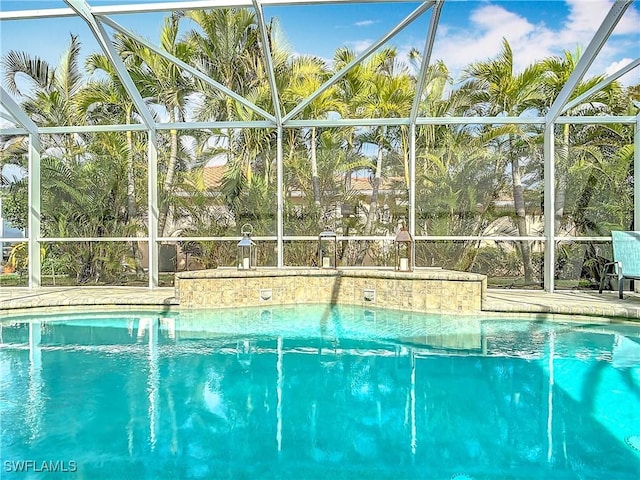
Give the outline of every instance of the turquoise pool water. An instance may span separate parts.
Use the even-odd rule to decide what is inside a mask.
[[[307,307],[159,313],[92,313],[7,319],[0,323],[1,478],[127,479],[476,479],[640,479],[640,327],[463,317],[429,316],[357,307]]]

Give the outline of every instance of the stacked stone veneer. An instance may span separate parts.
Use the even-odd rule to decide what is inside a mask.
[[[434,269],[411,272],[400,272],[380,270],[263,269],[252,271],[239,271],[232,268],[177,273],[175,281],[176,296],[181,307],[208,308],[224,308],[242,306],[284,305],[303,303],[367,305],[419,312],[479,312],[486,297],[486,276],[477,274]]]

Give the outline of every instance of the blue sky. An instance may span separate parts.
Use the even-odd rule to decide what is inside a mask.
[[[586,46],[610,8],[613,0],[522,0],[518,1],[474,0],[450,0],[445,2],[437,31],[433,59],[442,59],[455,75],[470,62],[494,57],[499,51],[503,37],[508,39],[513,49],[516,68],[521,69],[534,60]],[[337,47],[346,46],[360,52],[388,31],[418,6],[417,2],[401,3],[335,4],[265,7],[265,17],[277,16],[294,54],[314,54],[330,60]],[[85,55],[99,48],[83,21],[77,18],[1,21],[0,26],[0,50],[2,54],[14,49],[37,55],[55,64],[67,45],[70,33],[79,34]],[[594,63],[589,74],[610,73],[640,56],[640,6],[637,2],[631,6]],[[422,52],[431,11],[429,10],[391,41],[403,57],[412,47]],[[112,16],[116,21],[147,38],[156,41],[164,14],[133,14]],[[14,1],[2,0],[0,7],[2,11],[32,9],[63,8],[67,5],[61,0],[28,0]],[[162,0],[88,0],[91,6],[131,3],[161,3]],[[640,84],[640,68],[624,77],[625,84]]]

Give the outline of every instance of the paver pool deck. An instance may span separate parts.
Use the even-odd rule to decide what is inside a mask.
[[[178,308],[179,304],[173,287],[164,287],[153,289],[141,287],[98,287],[75,286],[71,287],[44,287],[35,289],[10,287],[0,287],[0,318],[15,314],[18,310],[36,308],[78,306],[132,308],[141,306],[165,309]],[[535,314],[560,314],[583,315],[603,317],[615,317],[623,319],[640,320],[640,294],[626,291],[623,300],[618,299],[617,292],[606,291],[601,294],[589,291],[558,291],[551,293],[537,290],[495,289],[488,289],[482,308],[483,312],[501,312]]]

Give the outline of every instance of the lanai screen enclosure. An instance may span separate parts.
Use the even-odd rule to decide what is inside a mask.
[[[336,254],[339,267],[394,267],[396,233],[405,225],[415,243],[411,265],[486,273],[492,285],[558,289],[597,286],[600,265],[611,256],[610,231],[632,229],[638,224],[640,151],[640,40],[637,5],[628,0],[563,3],[573,17],[598,21],[577,39],[556,37],[550,54],[531,60],[522,57],[522,38],[529,25],[544,30],[544,12],[557,2],[378,2],[258,0],[213,0],[127,4],[113,1],[64,0],[38,3],[39,10],[23,10],[34,2],[3,2],[1,108],[2,223],[25,232],[24,239],[0,237],[0,243],[11,247],[7,262],[31,288],[59,282],[118,285],[142,282],[152,288],[170,281],[173,270],[235,266],[241,226],[251,224],[259,267],[318,266],[318,234],[326,229],[336,233]],[[504,32],[496,50],[461,64],[457,56],[474,46],[463,42],[451,49],[453,19],[467,17],[475,20],[464,28],[486,28],[487,19],[499,23],[524,7],[538,12],[542,19]],[[298,33],[333,50],[328,54],[300,52],[287,39]],[[629,51],[609,74],[601,60],[615,39]],[[346,31],[378,23],[386,30],[359,46]],[[33,32],[43,53],[26,51],[14,41],[21,27]],[[66,37],[59,61],[48,61],[49,39]],[[362,19],[341,30],[337,19],[351,18],[358,11]]]

